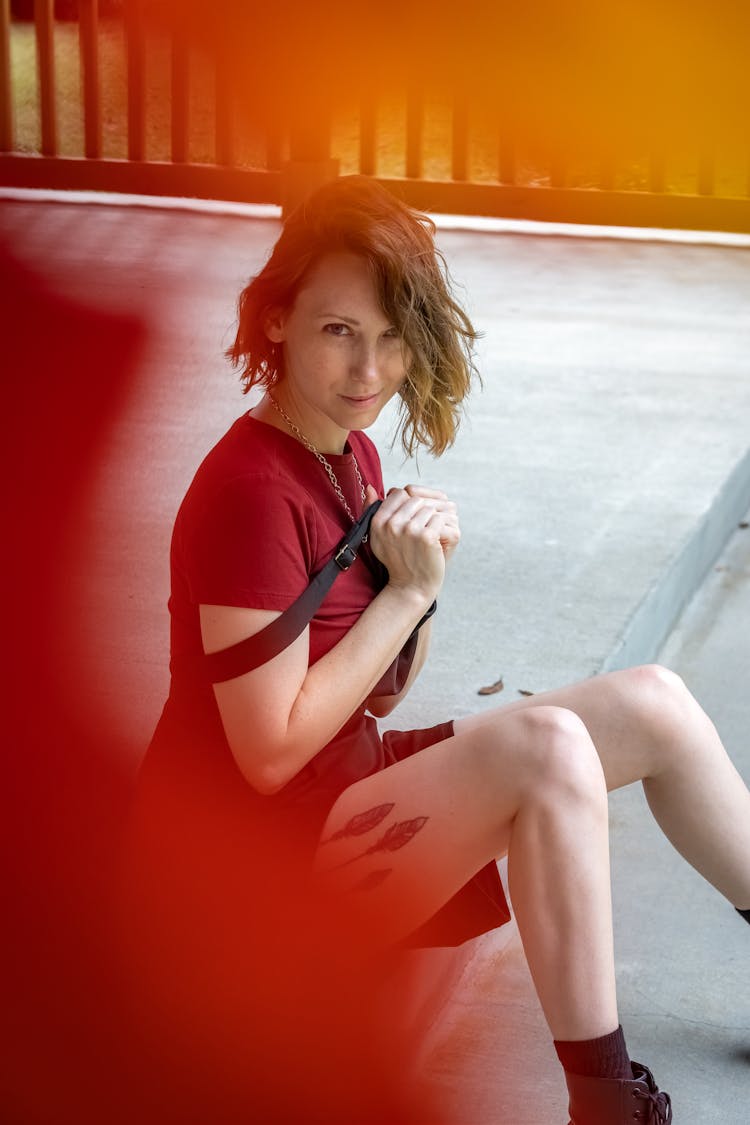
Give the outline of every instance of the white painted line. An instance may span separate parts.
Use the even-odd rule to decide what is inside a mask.
[[[604,226],[476,216],[451,215],[435,213],[430,216],[440,230],[453,230],[471,233],[484,233],[639,241],[655,241],[750,248],[750,234],[716,231]],[[281,221],[281,207],[271,204],[258,204],[180,197],[138,195],[112,192],[72,191],[0,187],[0,200],[76,203],[91,205],[126,206],[183,211],[275,221]]]
[[[550,235],[555,236],[650,241],[656,240],[683,243],[705,243],[731,246],[750,247],[750,235],[732,232],[662,228],[645,228],[547,222],[538,221],[477,216],[443,215],[432,214],[432,218],[440,229],[474,232],[524,234],[537,236]]]
[[[124,206],[187,211],[261,219],[281,220],[281,207],[270,204],[256,204],[182,197],[140,195],[114,192],[72,191],[7,187],[0,187],[0,199],[35,202],[55,202],[91,205]]]

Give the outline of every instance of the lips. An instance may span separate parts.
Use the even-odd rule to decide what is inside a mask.
[[[374,404],[379,397],[379,391],[373,394],[365,396],[351,396],[341,395],[346,401],[355,405],[365,405]]]

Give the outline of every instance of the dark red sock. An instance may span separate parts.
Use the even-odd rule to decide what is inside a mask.
[[[595,1039],[582,1041],[555,1041],[555,1047],[559,1058],[565,1070],[571,1073],[585,1076],[625,1080],[632,1080],[633,1076],[622,1027],[618,1026],[615,1031]]]

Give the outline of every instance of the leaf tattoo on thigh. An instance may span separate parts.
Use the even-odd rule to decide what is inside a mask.
[[[343,827],[324,840],[321,844],[326,844],[344,838],[362,835],[376,827],[387,817],[394,807],[394,803],[387,803],[372,808],[351,818]]]
[[[376,889],[393,871],[389,868],[387,869],[377,869],[370,872],[352,887],[350,888],[351,892],[368,891]]]
[[[424,826],[430,817],[422,816],[394,823],[385,832],[372,846],[365,851],[338,865],[333,869],[339,869],[377,852],[392,852],[398,850],[407,845]]]

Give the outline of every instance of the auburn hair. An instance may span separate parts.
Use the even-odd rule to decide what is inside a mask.
[[[435,225],[429,217],[409,207],[375,181],[361,176],[347,176],[327,183],[313,193],[290,214],[265,266],[240,293],[236,339],[226,354],[240,370],[245,392],[255,385],[269,387],[283,377],[281,350],[268,339],[264,327],[270,314],[290,309],[312,266],[327,253],[344,250],[362,256],[369,264],[382,310],[400,334],[409,358],[401,399],[399,426],[404,451],[411,456],[421,444],[438,456],[454,442],[460,419],[460,407],[476,371],[472,352],[478,333],[454,296],[448,267],[434,241]]]

